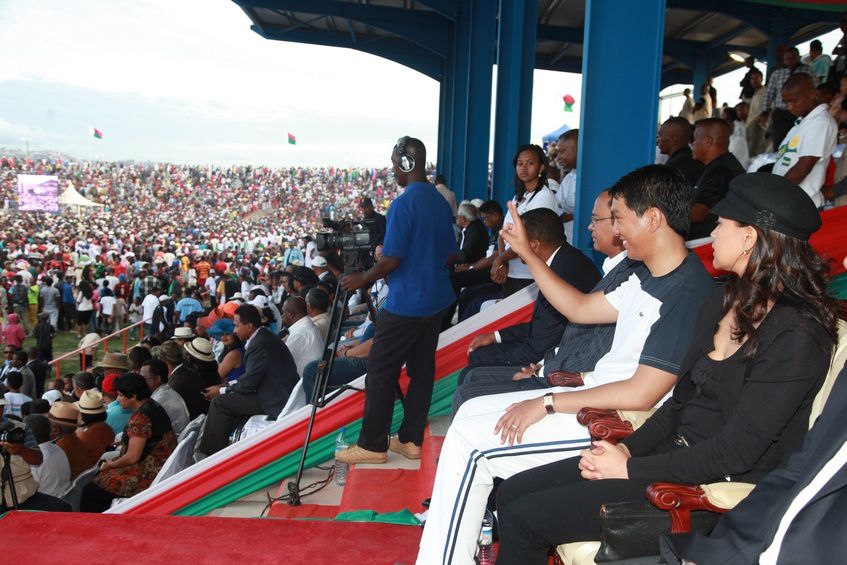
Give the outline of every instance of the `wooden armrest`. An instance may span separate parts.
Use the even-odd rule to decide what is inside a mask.
[[[671,519],[671,533],[688,533],[691,529],[691,511],[709,511],[717,513],[723,513],[730,509],[726,500],[716,500],[717,504],[710,497],[706,489],[716,491],[715,485],[685,485],[674,483],[657,482],[652,484],[648,487],[646,495],[648,500],[656,507],[669,512]]]
[[[587,427],[592,438],[596,440],[604,440],[615,443],[631,434],[634,429],[633,425],[621,418],[621,412],[615,410],[599,409],[587,407],[581,409],[577,415],[578,422]]]
[[[606,409],[599,409],[587,407],[583,407],[577,414],[577,419],[580,424],[584,426],[588,426],[593,421],[601,417],[610,417],[616,415],[618,411]]]

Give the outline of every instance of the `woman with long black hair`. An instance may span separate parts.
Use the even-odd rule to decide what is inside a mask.
[[[726,197],[713,208],[720,221],[713,233],[714,267],[737,275],[702,306],[697,332],[680,369],[681,378],[671,397],[637,431],[616,445],[601,440],[577,457],[545,465],[512,476],[502,484],[497,497],[501,545],[497,563],[546,563],[548,547],[562,543],[600,539],[599,508],[604,503],[643,501],[648,484],[658,481],[698,484],[732,479],[753,483],[781,464],[800,446],[807,429],[812,402],[825,377],[836,338],[836,304],[826,293],[826,264],[807,243],[809,238],[822,224],[814,203],[800,188],[782,177],[759,172],[734,178]],[[519,221],[506,229],[505,238],[522,254],[528,251]]]
[[[539,145],[529,144],[519,147],[513,162],[515,169],[515,195],[513,199],[517,206],[519,215],[537,208],[547,208],[559,212],[555,194],[547,186],[547,160],[543,150]],[[498,254],[493,263],[491,270],[491,277],[494,282],[502,285],[502,297],[504,298],[532,283],[533,279],[527,267],[518,256],[501,237],[498,241]],[[511,221],[511,212],[507,212],[504,221],[504,226]]]

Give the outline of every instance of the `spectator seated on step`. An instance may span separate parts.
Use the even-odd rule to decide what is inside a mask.
[[[177,435],[183,430],[189,421],[189,412],[181,396],[169,386],[167,365],[159,359],[150,359],[141,364],[140,373],[145,380],[152,392],[151,396],[167,413],[174,431]]]
[[[25,417],[24,422],[35,438],[42,453],[43,459],[42,463],[30,466],[33,477],[38,485],[38,491],[44,494],[60,498],[70,487],[70,468],[67,456],[63,450],[51,440],[51,423],[44,414],[32,414]]]

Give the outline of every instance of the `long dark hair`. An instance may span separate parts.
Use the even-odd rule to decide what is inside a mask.
[[[518,159],[521,153],[528,151],[533,152],[541,165],[543,167],[536,190],[540,190],[547,185],[548,180],[547,171],[547,160],[543,149],[539,146],[535,144],[526,144],[519,147],[513,160],[513,165],[516,169]],[[514,179],[516,202],[520,202],[527,191],[525,183],[520,180],[516,171]]]
[[[732,331],[732,338],[738,341],[747,339],[747,352],[744,358],[749,359],[755,354],[758,343],[757,325],[767,316],[768,304],[781,299],[789,301],[800,310],[805,318],[822,326],[830,337],[830,349],[837,341],[837,302],[827,294],[826,281],[828,270],[826,262],[813,250],[809,243],[771,230],[762,229],[757,226],[751,226],[757,233],[757,241],[750,253],[750,258],[743,276],[732,280],[725,287],[723,307],[724,315],[732,309],[735,316],[736,324]],[[748,225],[738,222],[742,226]]]

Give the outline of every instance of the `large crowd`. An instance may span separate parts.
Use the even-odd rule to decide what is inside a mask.
[[[792,47],[766,83],[751,63],[740,102],[717,117],[708,84],[701,99],[659,127],[656,145],[665,162],[633,170],[596,198],[589,226],[595,251],[606,256],[602,272],[568,242],[573,238],[579,130],[565,132],[548,153],[536,145],[522,145],[515,154],[515,195],[505,209],[496,201],[459,203],[440,175],[428,182],[423,143],[403,137],[394,148],[391,169],[283,169],[0,160],[2,196],[13,202],[16,174],[53,174],[105,208],[87,215],[4,214],[1,235],[4,285],[5,417],[27,423],[22,443],[1,445],[13,452],[28,507],[61,510],[74,478],[99,465],[75,509],[99,511],[148,487],[189,431],[204,430],[191,459],[201,459],[226,448],[241,422],[253,415],[279,416],[293,395],[314,396],[323,354],[337,357],[327,387],[339,387],[368,371],[368,395],[384,384],[390,394],[368,402],[360,442],[337,454],[339,462],[381,464],[390,450],[410,459],[420,458],[428,399],[425,386],[410,387],[404,413],[424,413],[390,439],[374,421],[375,405],[394,400],[393,368],[406,363],[414,383],[435,370],[418,352],[436,343],[437,332],[534,283],[540,291],[530,322],[473,337],[454,401],[454,418],[444,442],[419,554],[419,563],[473,562],[483,530],[497,508],[502,563],[545,562],[549,546],[600,537],[599,504],[643,501],[645,487],[658,480],[697,484],[727,479],[762,481],[800,448],[837,339],[835,302],[826,294],[826,265],[807,240],[821,225],[820,210],[844,193],[847,160],[832,157],[847,115],[847,42],[833,60],[804,63]],[[364,274],[345,274],[340,254],[316,246],[313,236],[325,216],[369,218],[375,247]],[[586,407],[657,411],[621,444],[593,441],[574,415]],[[76,331],[87,370],[67,375],[51,374],[52,342],[57,331]],[[129,323],[146,337],[126,354],[109,353],[96,363],[94,342]],[[356,291],[345,306],[345,331],[339,347],[326,351],[332,297],[339,286]],[[727,273],[727,285],[716,286],[685,242],[708,237],[713,241],[714,267]],[[666,554],[697,555],[709,542],[697,539],[668,544]],[[385,349],[388,340],[410,354],[408,360]],[[394,202],[395,221],[379,214]]]

